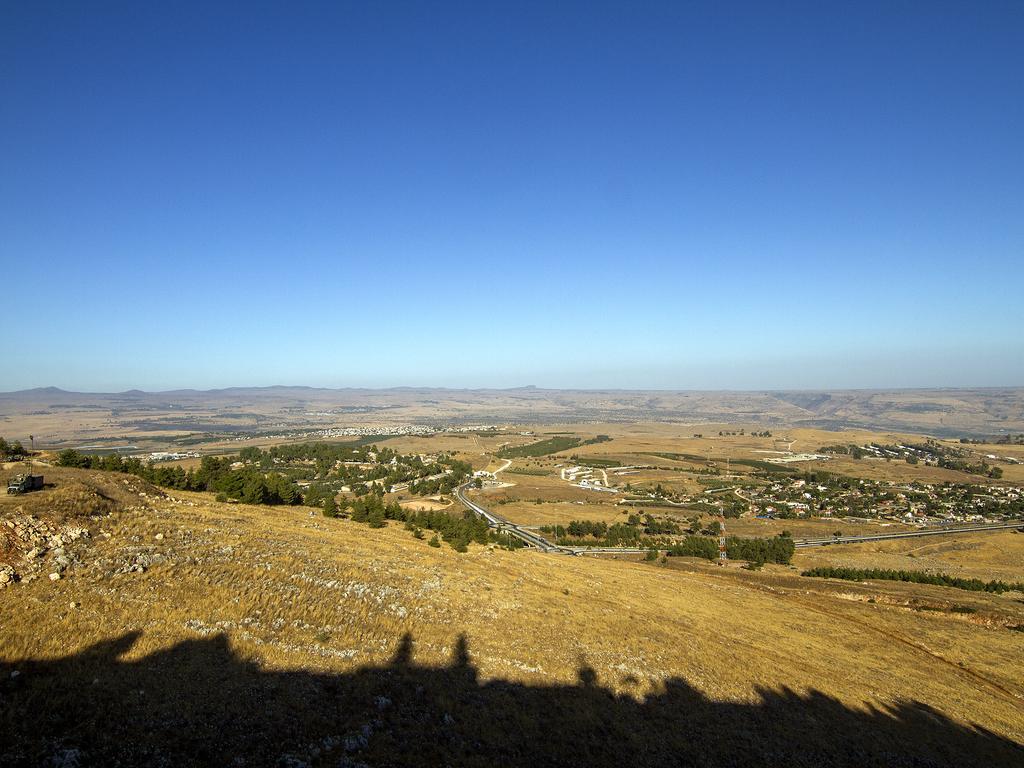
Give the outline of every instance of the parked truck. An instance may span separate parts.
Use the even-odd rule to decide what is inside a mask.
[[[42,489],[44,484],[44,475],[18,474],[8,480],[7,494],[19,494]]]

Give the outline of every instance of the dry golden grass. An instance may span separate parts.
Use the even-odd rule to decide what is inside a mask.
[[[864,459],[856,460],[846,457],[838,457],[825,461],[803,462],[792,466],[808,469],[814,469],[861,478],[889,482],[917,482],[933,484],[940,484],[944,482],[959,483],[989,484],[995,482],[986,477],[938,467],[919,465],[910,465],[903,461],[887,461],[879,459]]]
[[[618,506],[611,502],[602,504],[590,503],[556,502],[547,502],[540,504],[518,501],[490,507],[493,511],[514,523],[527,526],[564,525],[573,520],[603,521],[607,523],[624,522],[629,514],[637,510],[624,506]]]
[[[626,470],[627,474],[619,474],[612,470],[608,470],[609,483],[613,486],[622,489],[628,484],[633,490],[653,489],[658,485],[675,492],[686,494],[699,494],[705,489],[698,481],[696,475],[690,475],[672,471],[648,470]]]
[[[818,566],[836,566],[906,570],[925,570],[970,578],[1024,582],[1024,534],[1011,530],[943,537],[884,541],[798,550],[793,562],[802,569]]]
[[[577,487],[566,481],[560,479],[558,475],[537,476],[503,472],[500,478],[502,482],[512,484],[508,487],[484,489],[480,498],[486,503],[489,499],[494,504],[500,499],[508,499],[532,502],[537,499],[548,501],[575,501],[590,502],[607,500],[607,494]]]
[[[413,633],[418,663],[447,664],[459,633],[465,634],[482,679],[501,678],[536,684],[575,682],[581,663],[591,666],[601,684],[634,696],[655,690],[669,677],[680,677],[714,700],[757,701],[762,689],[819,690],[857,708],[915,698],[961,722],[973,722],[1014,739],[1024,738],[1019,635],[998,624],[849,598],[852,589],[796,577],[781,568],[756,574],[687,561],[664,567],[644,563],[511,552],[476,546],[467,554],[432,548],[395,525],[377,531],[349,521],[311,517],[308,510],[215,504],[206,496],[181,493],[178,501],[151,496],[135,500],[136,512],[119,511],[101,524],[113,537],[97,538],[83,565],[61,581],[21,584],[0,593],[0,661],[56,658],[132,631],[143,633],[127,658],[136,659],[190,638],[225,632],[234,651],[263,668],[343,671],[387,661],[402,633]],[[112,565],[141,552],[162,554],[167,560],[144,573],[114,574]],[[990,613],[1024,621],[1020,605],[1007,596],[972,596]],[[933,595],[938,588],[898,585]]]
[[[761,519],[747,517],[725,521],[728,533],[748,537],[774,536],[787,530],[797,539],[830,537],[837,529],[845,535],[873,535],[905,530],[914,530],[913,526],[885,521],[866,520],[817,518],[805,519]]]
[[[415,498],[400,501],[399,503],[402,508],[414,511],[437,511],[450,508],[453,503],[449,500],[443,501],[433,498]]]
[[[733,464],[727,465],[725,460],[750,459],[763,461],[787,449],[800,453],[812,453],[825,445],[846,444],[922,442],[924,436],[904,433],[851,430],[839,432],[811,429],[776,429],[770,439],[748,435],[717,435],[718,431],[738,431],[738,425],[599,424],[587,426],[585,431],[570,425],[547,430],[564,431],[588,436],[593,432],[611,435],[611,441],[570,449],[554,455],[532,459],[535,465],[556,471],[555,463],[570,463],[572,455],[616,460],[625,465],[639,464],[695,470],[706,466],[708,456],[719,470],[723,471],[728,467],[743,477],[751,468]],[[816,469],[870,479],[900,482],[969,482],[985,484],[994,480],[953,470],[872,459],[855,460],[839,456],[825,461],[796,462],[788,465],[797,471]],[[693,476],[675,472],[648,472],[650,480],[685,487],[691,492],[699,489]],[[1012,446],[962,445],[956,441],[945,441],[949,446],[969,450],[979,459],[986,454],[1017,456]],[[1004,470],[1004,482],[1024,482],[1024,465],[998,464]],[[657,453],[687,454],[705,458],[700,461],[664,458]],[[697,431],[705,435],[699,439],[692,437]]]
[[[393,437],[380,441],[380,445],[388,447],[401,454],[428,454],[442,452],[478,454],[485,452],[478,439],[475,435],[465,434],[439,434],[428,437],[408,436]]]

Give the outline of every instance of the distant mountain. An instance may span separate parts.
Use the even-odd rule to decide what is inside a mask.
[[[46,395],[49,394],[72,394],[72,393],[54,386],[49,386],[47,387],[40,387],[12,392],[0,393],[0,395],[21,396],[30,396],[40,394]]]

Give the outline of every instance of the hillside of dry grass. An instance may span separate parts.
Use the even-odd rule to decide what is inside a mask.
[[[32,516],[55,527],[71,523],[90,532],[64,547],[69,564],[51,582],[52,550],[25,560],[20,543],[5,555],[25,577],[0,592],[0,729],[9,736],[0,747],[0,765],[28,765],[68,758],[83,764],[396,765],[655,764],[722,761],[737,765],[1016,765],[1024,755],[1024,676],[1020,662],[1024,609],[1017,595],[954,594],[929,585],[863,585],[804,579],[782,567],[755,573],[682,559],[659,563],[547,555],[474,546],[465,554],[426,545],[395,524],[382,529],[310,515],[309,509],[218,504],[199,494],[153,492],[133,478],[62,469],[51,474],[56,487],[0,504],[4,521]],[[67,489],[109,499],[109,507],[49,514]]]
[[[802,569],[823,566],[874,568],[898,570],[923,570],[970,578],[1016,582],[1024,580],[1024,533],[1014,530],[958,535],[954,537],[930,537],[922,539],[903,539],[879,541],[836,547],[799,549],[793,563]],[[844,527],[855,530],[844,521]]]

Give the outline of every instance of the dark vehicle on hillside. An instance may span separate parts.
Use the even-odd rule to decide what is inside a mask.
[[[9,479],[7,489],[7,494],[19,494],[42,489],[44,484],[44,475],[18,474]]]

